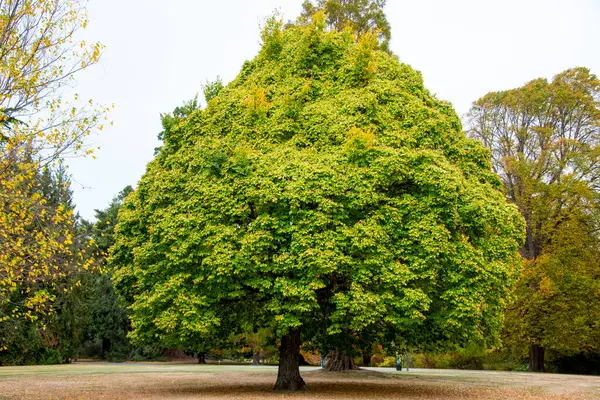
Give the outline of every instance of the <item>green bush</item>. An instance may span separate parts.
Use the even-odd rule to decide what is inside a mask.
[[[528,371],[528,366],[527,361],[515,356],[513,353],[506,349],[489,352],[483,357],[483,369],[487,370],[510,371]]]
[[[371,359],[371,365],[374,367],[395,367],[395,357],[393,356],[388,356],[384,354],[375,354]]]
[[[48,348],[44,349],[40,358],[37,364],[44,365],[51,365],[62,364],[69,361],[64,358],[62,350],[56,349]]]
[[[413,367],[418,368],[456,369],[466,369],[479,370],[483,369],[484,352],[480,349],[474,348],[466,348],[442,353],[423,353],[412,355],[410,363]]]
[[[442,369],[494,370],[505,371],[527,371],[527,361],[513,358],[509,352],[497,350],[495,351],[488,351],[475,347],[470,347],[442,353],[422,353],[416,354],[411,357],[411,366],[415,368]]]
[[[168,361],[162,354],[162,348],[154,346],[146,345],[135,348],[130,353],[127,358],[133,361]],[[113,355],[115,357],[120,359],[120,355]]]

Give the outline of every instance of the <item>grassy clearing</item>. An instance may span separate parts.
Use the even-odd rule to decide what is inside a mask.
[[[317,368],[304,368],[302,373],[308,385],[308,391],[297,394],[272,392],[277,372],[276,367],[263,366],[178,364],[174,363],[132,363],[118,364],[96,363],[77,363],[69,365],[26,367],[0,367],[0,399],[128,399],[190,399],[197,398],[220,399],[260,399],[267,398],[286,399],[441,399],[595,399],[600,398],[600,377],[479,371],[431,370],[412,370],[408,372],[396,372],[392,369],[375,369],[345,373],[326,373]]]

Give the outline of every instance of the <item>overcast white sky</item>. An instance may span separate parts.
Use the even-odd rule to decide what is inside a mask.
[[[136,185],[159,143],[156,138],[161,129],[159,114],[172,110],[201,91],[201,84],[220,75],[226,83],[236,76],[244,60],[253,58],[259,49],[260,24],[278,8],[286,19],[295,19],[300,11],[302,0],[91,0],[88,8],[90,24],[84,32],[85,40],[99,40],[107,47],[100,63],[78,77],[77,93],[101,103],[117,105],[110,118],[115,124],[93,139],[93,144],[101,146],[96,159],[79,159],[70,161],[76,207],[83,217],[92,219],[95,209],[105,208],[113,197],[127,185]],[[471,103],[489,91],[515,88],[536,77],[548,77],[573,66],[585,66],[600,75],[600,0],[387,0],[386,13],[392,28],[391,48],[405,63],[422,72],[426,86],[440,98],[452,102],[460,116],[467,112]]]

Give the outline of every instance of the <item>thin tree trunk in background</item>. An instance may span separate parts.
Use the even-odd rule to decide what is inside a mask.
[[[201,364],[206,364],[206,357],[207,353],[205,352],[199,352],[198,355],[198,363]]]
[[[372,354],[369,352],[363,352],[362,354],[363,362],[363,366],[365,367],[369,367],[371,366],[371,362]]]
[[[111,342],[110,339],[106,338],[104,338],[102,339],[101,350],[101,358],[104,359],[105,359],[106,353],[110,351],[111,346]]]
[[[531,343],[529,349],[529,361],[528,370],[531,372],[545,372],[544,365],[544,361],[545,349],[539,345]]]
[[[304,390],[306,385],[300,374],[299,368],[300,333],[300,328],[290,330],[281,340],[280,355],[278,373],[275,390],[286,390],[291,391]]]
[[[531,372],[544,372],[544,361],[545,349],[537,344],[530,343],[529,348],[529,357],[528,370]],[[526,243],[528,254],[526,258],[534,262],[539,253],[533,235],[530,219],[526,219],[527,224],[526,235]],[[532,282],[531,288],[535,293],[538,289],[536,283]]]

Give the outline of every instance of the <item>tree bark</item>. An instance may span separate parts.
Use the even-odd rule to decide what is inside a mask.
[[[206,364],[206,358],[207,352],[199,352],[198,355],[198,363],[201,364]]]
[[[296,328],[291,330],[281,339],[280,354],[278,373],[275,390],[286,390],[291,391],[304,390],[306,385],[300,374],[299,366],[300,335],[300,328]]]
[[[371,362],[372,354],[369,352],[363,352],[362,354],[363,362],[363,366],[365,367],[369,367],[371,366]]]
[[[531,372],[545,372],[544,365],[544,361],[545,349],[539,345],[531,343],[529,349],[529,361],[528,370]]]
[[[356,366],[352,357],[348,356],[344,353],[337,350],[332,350],[328,355],[326,364],[325,369],[326,371],[335,372],[354,370],[358,369]]]
[[[253,352],[252,365],[260,365],[260,352],[258,351],[254,353]]]
[[[109,352],[111,347],[111,343],[110,339],[106,338],[104,338],[102,339],[101,350],[101,358],[104,359],[107,352]]]

